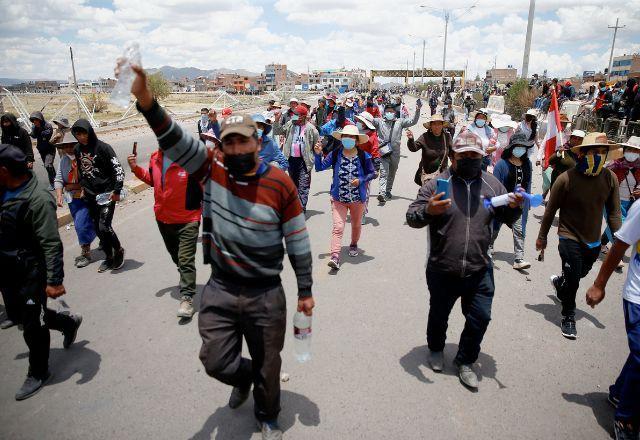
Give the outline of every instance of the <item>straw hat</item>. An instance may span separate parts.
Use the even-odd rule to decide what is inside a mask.
[[[578,154],[582,148],[597,147],[607,147],[609,151],[607,159],[613,160],[621,158],[623,155],[623,151],[619,145],[608,140],[606,134],[602,132],[592,132],[585,136],[581,145],[571,148],[572,152]]]
[[[367,142],[370,138],[365,134],[360,134],[356,126],[354,125],[346,125],[343,129],[339,131],[335,131],[332,135],[335,139],[341,140],[343,135],[349,135],[358,137],[357,144],[362,144]]]
[[[444,118],[439,114],[434,114],[429,120],[422,124],[427,129],[431,128],[430,127],[431,122],[442,122],[443,124],[443,128],[445,127],[449,127],[449,122],[444,120]]]
[[[375,126],[373,124],[373,116],[368,112],[365,111],[354,117],[365,125],[365,126],[371,130],[375,130]]]

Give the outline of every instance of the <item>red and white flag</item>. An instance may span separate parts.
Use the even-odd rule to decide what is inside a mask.
[[[557,97],[555,89],[552,89],[552,96],[547,118],[547,128],[544,140],[544,150],[545,154],[544,161],[544,168],[546,169],[549,165],[549,159],[563,144],[562,133],[560,121],[560,113],[559,111]]]

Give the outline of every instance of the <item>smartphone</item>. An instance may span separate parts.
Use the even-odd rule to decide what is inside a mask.
[[[416,104],[417,106],[421,106],[422,104],[422,102],[420,98],[418,98]]]
[[[437,179],[437,183],[436,194],[444,193],[444,196],[439,200],[444,200],[449,199],[450,196],[449,191],[449,179]]]
[[[133,144],[133,148],[132,153],[133,155],[137,155],[137,142],[134,142]]]

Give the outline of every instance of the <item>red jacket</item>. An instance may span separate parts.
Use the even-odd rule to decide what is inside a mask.
[[[155,200],[154,209],[157,221],[168,224],[182,224],[200,221],[202,210],[202,186],[198,180],[192,177],[181,167],[176,163],[172,163],[165,172],[164,186],[162,180],[162,173],[163,153],[160,149],[151,154],[148,170],[138,166],[133,171],[136,177],[154,188],[154,196]]]
[[[367,130],[367,134],[369,138],[368,142],[364,144],[358,145],[358,148],[370,154],[374,158],[380,158],[379,147],[379,141],[378,136],[376,130]]]
[[[365,110],[371,114],[374,118],[381,118],[382,116],[378,107],[374,103],[373,107],[366,107]]]

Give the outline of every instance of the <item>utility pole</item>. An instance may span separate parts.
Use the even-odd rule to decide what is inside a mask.
[[[414,49],[413,56],[413,63],[412,80],[412,85],[415,86],[415,70],[416,54]]]
[[[425,66],[425,55],[426,41],[427,40],[423,39],[423,43],[422,60],[422,68],[421,83],[424,84]]]
[[[494,60],[494,67],[493,65],[494,71],[497,67],[497,55],[495,55]]]
[[[77,93],[78,91],[78,86],[76,76],[72,47],[70,47],[70,56],[71,60],[73,77],[74,83],[74,87]],[[80,107],[79,102],[75,102],[77,103],[77,117],[81,116],[80,115]]]
[[[523,58],[521,78],[526,79],[528,75],[529,58],[531,45],[532,32],[533,24],[535,9],[535,0],[530,0],[529,14],[528,19],[526,38]]]
[[[619,29],[627,27],[625,26],[619,26],[619,18],[617,18],[616,21],[616,25],[614,26],[608,26],[609,29],[614,29],[614,33],[613,38],[611,50],[609,62],[607,80],[610,80],[611,77],[612,61],[614,50],[617,33],[618,28]]]
[[[405,86],[408,86],[408,78],[409,68],[408,70],[409,65],[409,61],[407,58],[406,67],[406,73],[405,82]]]
[[[448,25],[450,17],[450,12],[448,11],[444,11],[445,23],[445,31],[444,40],[443,57],[442,78],[442,85],[444,86],[445,73],[446,63],[446,51],[447,45],[448,29]]]

